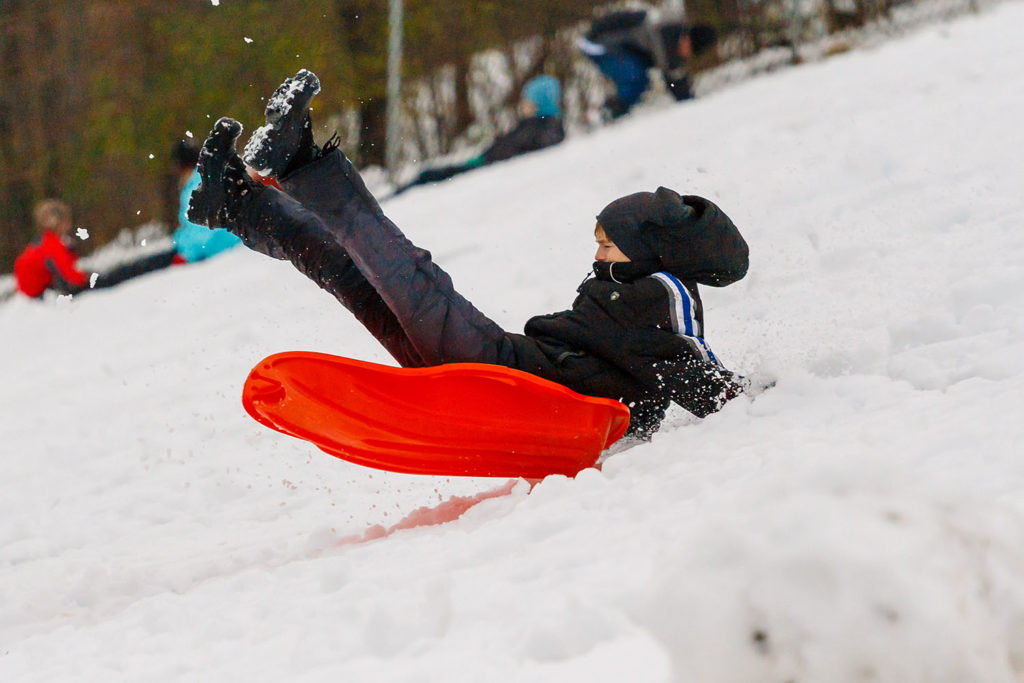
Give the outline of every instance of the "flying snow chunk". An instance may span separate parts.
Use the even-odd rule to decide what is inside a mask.
[[[250,44],[254,42],[253,39],[252,39],[248,37],[244,37],[244,40],[245,42]]]
[[[88,230],[84,228],[78,228],[75,233],[78,238],[84,241],[84,240],[88,239],[89,235]]]
[[[95,272],[94,272],[90,275],[89,286],[90,288],[94,288],[99,276],[99,274]]]
[[[219,6],[219,0],[211,0],[212,5],[216,7],[217,6]]]
[[[192,132],[190,131],[186,131],[185,133],[186,137],[190,138],[190,139],[194,137]]]

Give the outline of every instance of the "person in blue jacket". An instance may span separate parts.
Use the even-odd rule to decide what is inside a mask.
[[[691,59],[703,54],[713,47],[716,41],[716,32],[711,25],[687,25],[682,15],[640,9],[615,11],[596,19],[585,36],[576,42],[580,51],[590,59],[614,86],[616,92],[605,101],[604,110],[613,119],[625,114],[638,103],[651,85],[648,71],[655,68],[661,72],[666,88],[677,101],[688,100],[694,97],[688,65]]]
[[[241,239],[222,228],[212,229],[194,223],[188,220],[187,213],[190,195],[200,185],[200,177],[196,169],[199,158],[199,152],[197,148],[183,139],[173,148],[172,155],[178,172],[179,194],[178,227],[172,235],[175,250],[182,260],[189,263],[200,261],[213,256],[239,244]]]

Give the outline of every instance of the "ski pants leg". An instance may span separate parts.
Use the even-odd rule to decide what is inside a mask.
[[[432,261],[429,252],[417,247],[386,217],[352,165],[338,149],[294,172],[280,183],[285,191],[322,220],[332,238],[341,248],[334,258],[350,260],[392,313],[423,364],[432,365],[454,362],[477,362],[515,367],[516,355],[512,341],[502,328],[484,315],[455,290],[450,277]]]
[[[244,243],[251,248],[274,258],[290,260],[296,268],[333,296],[362,323],[369,332],[380,341],[402,367],[420,367],[428,364],[420,355],[394,314],[372,285],[365,278],[342,245],[319,217],[288,195],[272,187],[267,187],[254,198],[243,221],[250,226],[272,226],[272,229],[258,229],[243,237]]]

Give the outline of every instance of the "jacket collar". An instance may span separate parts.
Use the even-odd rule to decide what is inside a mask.
[[[600,280],[619,283],[628,283],[650,275],[660,270],[660,263],[655,259],[651,260],[612,263],[608,262],[594,262],[593,267],[594,276]]]

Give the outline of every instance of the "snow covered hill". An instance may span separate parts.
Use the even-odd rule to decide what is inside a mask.
[[[153,274],[115,289],[43,304],[18,298],[0,306],[0,607],[0,681],[1024,681],[1024,164],[1023,4],[1009,1],[978,15],[919,30],[897,41],[750,81],[686,104],[656,107],[562,146],[405,194],[386,205],[388,214],[451,273],[460,291],[501,324],[516,330],[533,314],[566,308],[591,262],[593,217],[611,198],[660,185],[707,196],[729,211],[752,247],[749,277],[723,290],[703,288],[708,341],[732,369],[777,374],[779,386],[753,401],[742,398],[702,422],[676,412],[651,443],[611,457],[602,470],[539,483],[403,476],[357,468],[257,425],[239,407],[240,384],[255,362],[275,351],[304,348],[389,363],[388,357],[337,303],[286,265],[240,249],[206,263]]]

